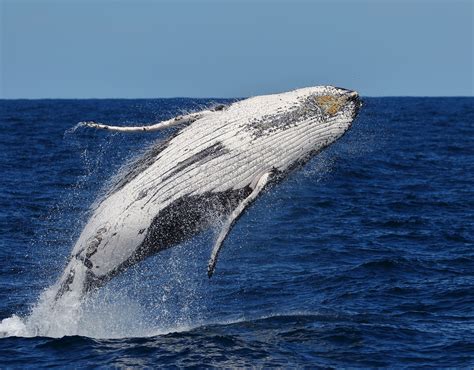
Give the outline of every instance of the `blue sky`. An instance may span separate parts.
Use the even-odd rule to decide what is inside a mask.
[[[282,91],[305,86],[328,84],[355,89],[365,96],[430,96],[473,95],[473,4],[472,0],[418,0],[380,1],[370,0],[300,1],[290,0],[222,1],[82,0],[0,0],[1,53],[0,98],[131,98],[154,97],[240,97]]]

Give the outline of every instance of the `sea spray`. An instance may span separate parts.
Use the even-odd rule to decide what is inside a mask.
[[[184,331],[202,324],[206,316],[205,301],[207,297],[205,293],[208,281],[205,271],[208,253],[204,245],[209,245],[210,232],[177,247],[166,251],[130,269],[106,285],[83,296],[77,291],[69,291],[56,301],[56,294],[60,288],[58,284],[54,284],[42,292],[28,314],[23,316],[14,315],[0,322],[0,337],[16,336],[21,337],[46,337],[81,336],[95,338],[112,338],[147,337],[173,332]]]
[[[38,301],[31,310],[30,314],[25,317],[20,317],[16,315],[5,319],[0,324],[0,336],[13,336],[32,337],[36,336],[59,337],[77,334],[77,323],[79,322],[82,312],[80,299],[78,295],[72,294],[65,295],[60,301],[54,301],[58,286],[54,285],[43,292],[40,296]]]

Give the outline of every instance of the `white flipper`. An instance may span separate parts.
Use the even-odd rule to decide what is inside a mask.
[[[79,122],[79,125],[94,128],[114,131],[123,132],[145,132],[158,131],[167,128],[183,124],[189,124],[207,115],[215,113],[215,110],[204,110],[204,111],[176,117],[169,120],[163,121],[152,125],[136,126],[116,126],[99,123],[92,121],[83,122]]]
[[[271,172],[265,172],[258,180],[250,195],[241,202],[234,210],[229,216],[222,228],[214,245],[208,265],[208,277],[211,278],[214,272],[217,261],[217,258],[222,247],[224,241],[233,225],[237,220],[242,213],[249,205],[259,194],[268,182]]]

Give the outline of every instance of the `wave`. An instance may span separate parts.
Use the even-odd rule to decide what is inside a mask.
[[[192,324],[178,324],[174,326],[149,328],[145,325],[143,313],[138,304],[130,301],[107,306],[100,304],[101,314],[90,307],[72,307],[75,311],[68,311],[67,317],[58,314],[64,307],[51,311],[46,310],[46,291],[38,304],[33,309],[30,315],[23,317],[16,315],[3,319],[0,323],[0,338],[15,337],[22,337],[26,338],[39,337],[59,338],[77,336],[98,339],[148,338],[175,333],[180,333],[198,331],[205,328],[218,327],[224,327],[242,324],[280,323],[288,321],[311,321],[315,320],[332,321],[340,315],[333,315],[316,311],[298,311],[274,313],[242,317],[224,318],[216,320],[205,320],[196,322]]]

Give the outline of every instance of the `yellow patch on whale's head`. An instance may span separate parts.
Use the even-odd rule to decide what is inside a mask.
[[[332,116],[336,115],[347,102],[347,97],[343,95],[338,96],[334,95],[321,95],[315,97],[315,102],[321,109],[323,113]]]

